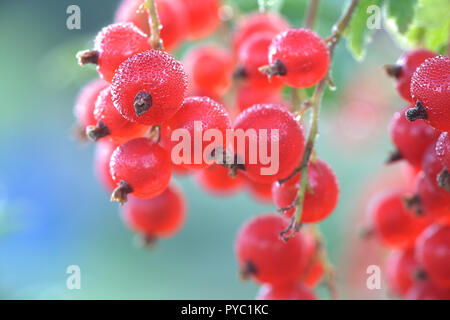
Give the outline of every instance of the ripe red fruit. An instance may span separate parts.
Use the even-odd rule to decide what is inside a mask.
[[[369,205],[368,212],[371,219],[372,227],[375,234],[387,247],[394,248],[407,248],[414,244],[416,238],[429,223],[428,220],[414,215],[412,212],[407,210],[403,202],[403,194],[396,190],[390,190],[381,193],[374,197]]]
[[[412,165],[417,168],[421,167],[422,160],[426,150],[437,138],[439,136],[439,132],[430,127],[422,120],[418,120],[414,122],[408,121],[405,116],[405,111],[409,108],[406,107],[395,113],[389,127],[390,134],[391,138],[397,149],[399,154]]]
[[[141,137],[149,130],[148,126],[143,125],[129,121],[122,116],[114,106],[111,97],[111,89],[108,87],[99,94],[97,101],[95,105],[94,116],[97,121],[96,126],[88,126],[86,130],[86,135],[96,142],[99,138],[108,137],[120,143],[136,138]]]
[[[289,23],[281,16],[274,13],[266,12],[268,13],[255,13],[245,17],[244,18],[239,25],[237,30],[233,38],[233,46],[234,52],[238,52],[242,43],[247,39],[256,33],[265,32],[265,33],[269,32],[275,35],[289,28]]]
[[[247,109],[256,104],[261,104],[265,103],[274,104],[282,104],[281,91],[277,88],[272,90],[267,88],[263,89],[253,85],[249,84],[245,84],[239,88],[236,97],[236,101],[239,112],[241,112]]]
[[[443,132],[440,136],[436,145],[436,151],[438,159],[440,160],[444,167],[450,170],[450,136],[447,132]]]
[[[108,83],[102,80],[93,80],[84,86],[79,93],[74,107],[74,113],[78,123],[83,129],[90,125],[96,125],[97,121],[94,116],[94,110],[96,101],[98,96],[102,90],[108,87]]]
[[[231,126],[231,120],[226,110],[222,105],[207,97],[190,97],[185,99],[181,108],[171,119],[163,123],[161,127],[161,137],[163,145],[171,155],[172,159],[174,158],[173,152],[182,159],[181,163],[184,167],[195,169],[204,168],[214,163],[214,159],[209,160],[208,158],[217,147],[223,147],[225,144],[226,132]],[[210,137],[211,142],[203,141],[203,135],[208,129],[213,129],[217,130],[221,133],[222,137]],[[180,136],[172,137],[176,130],[180,133],[180,129],[190,134],[188,137]],[[187,148],[178,149],[181,142]],[[190,150],[190,154],[184,154],[185,149]]]
[[[290,29],[279,34],[273,39],[269,49],[269,66],[263,70],[269,77],[274,76],[286,84],[298,88],[305,88],[310,87],[316,84],[325,77],[328,71],[330,62],[330,55],[326,43],[314,32],[307,29],[299,28],[297,29]]]
[[[418,280],[419,274],[419,265],[414,256],[414,250],[411,248],[406,250],[395,250],[391,251],[387,259],[386,264],[386,271],[388,283],[392,291],[400,296],[404,296],[407,292],[413,285]]]
[[[116,182],[112,178],[110,171],[110,162],[112,154],[119,144],[109,140],[101,140],[96,144],[96,148],[94,160],[94,169],[97,177],[106,191],[110,194],[117,186]]]
[[[94,50],[83,51],[78,54],[79,62],[82,65],[89,63],[97,64],[97,70],[102,78],[106,81],[111,82],[117,69],[123,61],[135,54],[146,51],[151,49],[147,36],[135,26],[130,23],[119,23],[107,26],[100,31],[95,40],[95,46]]]
[[[228,51],[218,47],[209,45],[197,47],[190,51],[185,57],[183,62],[188,75],[193,89],[208,93],[207,96],[212,96],[216,95],[220,96],[224,94],[231,84],[231,79],[233,71],[233,61]]]
[[[412,78],[411,83],[411,92],[413,99],[416,103],[416,107],[409,109],[406,113],[408,120],[413,121],[417,119],[424,119],[430,125],[436,129],[442,131],[450,131],[450,67],[450,58],[446,56],[437,56],[427,60],[417,69]]]
[[[229,175],[229,170],[221,165],[215,164],[211,166],[202,170],[196,172],[195,177],[196,181],[207,191],[220,196],[232,194],[240,189],[243,185],[244,181],[243,177],[239,174],[234,178]]]
[[[123,207],[122,217],[128,227],[145,237],[146,241],[153,241],[159,238],[165,237],[169,237],[178,232],[182,226],[185,219],[186,211],[185,201],[182,193],[180,189],[172,185],[167,188],[163,193],[156,197],[151,199],[141,199],[131,196],[128,201]]]
[[[272,197],[272,183],[261,183],[253,181],[250,179],[246,179],[247,185],[251,195],[253,196],[253,198],[262,203],[264,203],[269,204],[273,202]]]
[[[304,223],[312,223],[320,221],[329,216],[333,211],[337,204],[339,193],[339,185],[335,174],[331,167],[324,161],[319,159],[310,162],[308,169],[308,181],[312,192],[306,191],[303,204],[301,222]],[[274,182],[272,188],[272,194],[275,205],[279,208],[287,208],[293,204],[297,196],[300,184],[300,173],[282,184],[278,182]],[[295,213],[296,207],[285,212],[286,216],[290,217]]]
[[[111,198],[112,201],[126,202],[127,196],[130,193],[136,197],[141,198],[152,198],[158,196],[166,189],[169,184],[171,176],[171,164],[169,156],[163,148],[151,140],[146,138],[140,138],[131,140],[120,146],[113,152],[110,163],[110,170],[112,177],[116,184],[121,184],[114,191]]]
[[[414,103],[413,98],[412,100],[410,89],[411,83],[411,79],[413,75],[416,70],[426,59],[431,58],[436,56],[437,54],[431,51],[424,49],[417,49],[406,52],[400,57],[395,65],[386,66],[386,70],[388,74],[396,79],[396,89],[399,95],[404,99],[409,102]]]
[[[238,59],[242,66],[245,78],[254,86],[265,88],[267,87],[276,89],[281,87],[282,83],[280,79],[276,77],[268,80],[267,76],[260,72],[259,68],[268,64],[268,57],[269,47],[274,37],[273,33],[257,33],[245,40],[241,45],[238,55]],[[264,103],[268,103],[270,101],[264,101]]]
[[[302,275],[300,279],[302,283],[311,288],[315,287],[321,280],[324,274],[324,267],[322,263],[318,254],[318,250],[322,250],[321,249],[316,240],[311,234],[305,233],[304,238],[307,254],[307,265],[305,271]]]
[[[111,87],[112,97],[114,105],[126,119],[142,124],[151,125],[159,124],[164,121],[172,117],[180,108],[183,101],[187,85],[187,80],[182,64],[165,52],[154,50],[151,50],[135,55],[123,62],[115,74]]]
[[[416,247],[416,255],[418,260],[425,270],[427,274],[435,284],[441,287],[450,289],[450,226],[442,226],[435,224],[429,227],[425,230],[423,232],[417,240]]]
[[[188,17],[188,36],[191,40],[195,40],[203,38],[208,36],[214,32],[217,28],[219,26],[220,20],[219,16],[220,2],[219,0],[184,0],[186,10]]]
[[[433,183],[436,183],[438,174],[442,171],[443,167],[442,163],[438,158],[436,151],[436,143],[432,143],[428,148],[425,153],[422,162],[422,167],[426,177],[428,179]],[[449,194],[449,199],[450,197],[450,192]]]
[[[410,300],[450,300],[450,289],[441,288],[437,286],[430,281],[424,280],[426,281],[420,281],[416,282],[406,294],[405,299]]]
[[[252,107],[243,111],[237,118],[234,125],[235,136],[246,133],[245,138],[245,148],[241,148],[234,140],[234,149],[238,156],[244,164],[245,168],[245,174],[251,179],[257,182],[267,183],[288,177],[301,161],[303,154],[305,142],[302,128],[293,115],[282,106],[273,104],[261,104]],[[261,151],[260,145],[267,140],[267,155],[272,155],[272,169],[279,168],[273,172],[267,172],[263,171],[270,167],[270,164],[262,164]],[[278,152],[272,151],[272,144],[278,145]],[[274,130],[278,130],[278,138],[276,134]]]
[[[313,291],[301,283],[299,282],[290,282],[283,284],[274,286],[270,285],[266,285],[262,286],[258,293],[257,300],[315,300],[317,299]]]
[[[235,247],[238,260],[242,275],[246,277],[251,276],[259,283],[280,284],[297,280],[305,269],[306,263],[306,250],[301,233],[296,233],[289,241],[285,242],[280,239],[280,232],[287,228],[290,222],[289,220],[277,215],[267,214],[254,217],[242,226],[237,236]]]
[[[186,26],[188,22],[187,11],[183,1],[179,0],[155,0],[158,14],[162,27],[160,34],[165,50],[171,51],[185,38],[187,31]],[[123,0],[116,13],[115,18],[115,22],[131,22],[148,35],[151,36],[151,31],[149,27],[149,16],[147,10],[138,10],[143,3],[143,0]]]

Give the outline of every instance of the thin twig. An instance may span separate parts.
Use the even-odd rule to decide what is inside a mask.
[[[314,25],[318,9],[320,0],[311,0],[305,18],[305,28],[310,29],[312,29]]]
[[[160,37],[160,32],[162,28],[157,10],[156,4],[154,0],[145,0],[145,7],[149,12],[149,21],[151,33],[150,39],[149,40],[151,45],[153,49],[158,50],[163,50],[163,43]]]

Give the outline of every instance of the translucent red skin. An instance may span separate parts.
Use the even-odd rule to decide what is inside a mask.
[[[421,102],[425,107],[428,118],[425,121],[434,128],[441,131],[450,131],[450,58],[446,56],[436,56],[438,57],[426,60],[415,72],[411,80],[411,94],[415,102]]]
[[[441,162],[438,158],[436,152],[436,143],[432,143],[428,148],[425,153],[422,162],[422,167],[426,177],[428,179],[433,183],[436,183],[437,175],[441,172],[443,168],[443,164]],[[450,197],[450,192],[449,194],[449,199]]]
[[[318,249],[316,239],[311,235],[305,232],[304,236],[304,240],[306,248],[307,256],[307,266],[305,269],[305,271],[300,278],[302,283],[306,285],[307,287],[312,288],[316,286],[321,280],[324,274],[324,268],[322,263],[319,259],[317,252]]]
[[[408,121],[405,116],[406,110],[411,107],[405,107],[394,114],[390,124],[389,130],[391,138],[398,151],[399,151],[403,158],[416,168],[421,168],[422,160],[426,150],[438,138],[440,133],[428,125],[422,120],[417,120],[413,122]]]
[[[281,285],[272,286],[270,285],[265,285],[261,287],[258,294],[256,298],[258,300],[318,300],[314,292],[300,282],[289,282]]]
[[[277,60],[281,60],[284,64],[286,68],[286,75],[282,76],[274,76],[288,85],[298,88],[306,88],[314,85],[324,78],[328,71],[330,63],[330,55],[326,44],[316,33],[307,29],[299,28],[297,29],[290,29],[279,34],[273,39],[269,49],[269,63],[272,64]]]
[[[339,185],[335,174],[331,167],[324,161],[318,159],[309,163],[308,172],[308,180],[313,192],[312,193],[306,192],[303,205],[301,223],[312,223],[320,221],[328,217],[333,211],[337,205],[339,193]],[[272,186],[272,194],[275,205],[279,208],[285,208],[291,206],[294,202],[297,196],[300,184],[300,173],[295,176],[281,185],[275,181]],[[285,212],[286,217],[290,217],[294,214],[296,209],[295,208]]]
[[[247,39],[253,35],[260,32],[269,32],[275,35],[289,28],[289,23],[281,16],[270,12],[265,13],[255,13],[245,17],[239,25],[237,30],[233,37],[233,49],[236,54],[239,50],[242,43]]]
[[[405,297],[406,300],[450,300],[450,290],[436,286],[430,281],[427,280],[423,281],[419,281],[414,284],[407,293]]]
[[[269,183],[286,177],[290,175],[300,162],[304,152],[305,141],[302,127],[295,119],[293,115],[282,106],[273,104],[263,104],[259,105],[255,105],[243,111],[236,119],[234,125],[234,129],[242,129],[245,131],[248,129],[254,129],[258,135],[260,129],[267,129],[267,142],[268,154],[270,154],[271,129],[279,129],[279,169],[277,173],[273,175],[261,175],[260,168],[269,166],[260,164],[259,157],[256,164],[249,164],[249,138],[246,138],[246,142],[245,155],[240,155],[244,161],[245,169],[244,173],[254,181],[262,183]],[[235,146],[234,148],[238,153],[236,141],[232,142]],[[259,144],[259,136],[251,138],[257,139]]]
[[[250,262],[256,267],[256,273],[252,275],[255,280],[260,283],[280,284],[292,281],[298,280],[305,269],[306,265],[306,250],[301,233],[296,233],[295,236],[286,242],[281,239],[279,233],[288,227],[290,221],[278,215],[267,214],[255,217],[246,222],[241,228],[236,238],[235,247],[237,258],[240,266],[243,267]]]
[[[123,206],[122,217],[128,227],[134,231],[149,237],[164,238],[172,236],[180,230],[184,222],[186,214],[186,206],[184,197],[179,188],[171,185],[160,195],[151,199],[141,199],[131,196]]]
[[[263,90],[267,88],[279,89],[283,84],[281,80],[277,77],[272,78],[270,82],[267,76],[259,71],[259,68],[269,64],[268,56],[269,48],[274,37],[274,33],[265,33],[261,32],[255,34],[248,38],[241,44],[238,55],[239,62],[241,63],[244,68],[247,77],[245,78],[254,86],[256,86]],[[264,101],[264,103],[268,103],[271,101]]]
[[[110,163],[110,173],[117,186],[121,180],[126,181],[133,191],[130,193],[136,197],[145,199],[155,197],[159,195],[166,189],[170,182],[172,169],[169,155],[162,147],[151,140],[146,138],[140,138],[131,140],[120,146],[113,152]]]
[[[188,22],[187,10],[184,5],[184,2],[180,0],[156,0],[156,4],[160,21],[163,27],[160,32],[161,39],[163,40],[164,49],[170,51],[176,48],[182,40],[186,37],[187,33],[186,25]],[[137,12],[139,8],[144,2],[141,0],[123,0],[116,12],[115,19],[116,22],[130,22],[134,24],[146,34],[151,36],[151,32],[149,26],[149,20],[148,11],[143,11]]]
[[[102,79],[108,82],[111,82],[117,69],[123,61],[135,54],[146,51],[151,49],[151,48],[147,35],[131,23],[116,23],[103,28],[98,34],[95,40],[95,49],[98,53],[98,61],[97,70]]]
[[[186,10],[188,17],[188,38],[192,40],[197,40],[206,37],[210,35],[216,30],[220,23],[219,13],[220,5],[221,1],[217,0],[183,0]]]
[[[95,105],[94,116],[97,121],[102,121],[107,127],[110,133],[111,134],[101,139],[112,139],[118,143],[125,142],[132,139],[144,136],[149,129],[149,126],[139,124],[130,121],[124,118],[114,106],[111,97],[111,91],[109,87],[100,92]]]
[[[443,132],[440,136],[437,142],[436,147],[436,154],[438,158],[441,162],[444,167],[448,170],[450,170],[450,136],[447,132]]]
[[[414,193],[419,196],[424,216],[437,221],[441,223],[450,224],[450,199],[449,192],[442,188],[438,186],[436,180],[431,180],[426,178],[425,174],[422,172],[417,176],[414,188]]]
[[[225,196],[233,194],[240,190],[243,186],[244,182],[242,175],[238,174],[235,178],[229,177],[229,170],[222,166],[217,164],[211,166],[202,170],[197,171],[195,174],[195,178],[198,184],[205,190],[210,193],[220,196]]]
[[[414,103],[410,90],[411,83],[411,79],[413,75],[416,70],[426,59],[431,58],[436,56],[437,54],[431,51],[424,49],[416,49],[404,53],[398,60],[396,65],[401,68],[400,74],[396,79],[396,89],[399,95],[405,100],[411,103]]]
[[[150,50],[145,52],[134,55],[121,64],[114,77],[111,87],[112,97],[114,105],[125,118],[131,121],[146,125],[156,125],[172,117],[180,108],[184,98],[187,86],[187,78],[181,63],[165,52],[153,50]],[[134,101],[136,94],[141,91],[149,93],[152,97],[152,106],[144,114],[139,117],[136,114],[134,107]]]
[[[450,226],[443,226],[436,224],[430,226],[418,237],[416,245],[416,255],[417,259],[423,267],[428,275],[434,283],[440,287],[450,289]]]
[[[84,86],[80,91],[76,100],[74,108],[74,113],[76,118],[79,125],[84,129],[88,126],[97,124],[97,120],[95,119],[94,114],[95,103],[97,98],[101,91],[109,86],[109,84],[102,80],[93,80]]]
[[[249,179],[246,179],[248,189],[253,197],[253,198],[262,203],[268,204],[273,202],[272,197],[272,183],[260,183],[253,181]]]
[[[414,255],[414,250],[415,249],[411,248],[406,250],[395,250],[391,251],[386,261],[386,271],[387,279],[390,289],[395,293],[401,296],[404,296],[417,280],[415,277],[416,274],[419,270],[419,265]]]
[[[173,130],[184,129],[190,133],[191,141],[191,158],[189,164],[181,163],[184,167],[192,169],[200,169],[212,165],[213,161],[204,161],[203,153],[208,146],[212,141],[197,141],[202,144],[199,147],[201,151],[201,164],[194,164],[195,148],[197,142],[194,138],[195,133],[194,126],[194,121],[201,122],[203,133],[209,129],[214,129],[218,130],[222,133],[223,141],[214,141],[216,146],[225,146],[226,130],[231,128],[231,120],[227,111],[222,105],[207,97],[187,97],[184,101],[182,106],[178,112],[169,120],[161,124],[161,142],[170,155],[173,148],[182,141],[172,141],[171,137]]]
[[[103,139],[96,144],[95,156],[94,159],[94,167],[95,173],[98,179],[101,183],[104,189],[110,194],[117,186],[116,182],[112,178],[110,171],[110,160],[113,152],[118,146],[118,144],[112,141]]]
[[[232,58],[229,52],[216,46],[207,45],[194,48],[185,57],[183,62],[190,81],[190,87],[192,84],[192,89],[207,93],[208,96],[222,96],[230,86],[234,65]]]
[[[282,104],[282,99],[280,93],[280,89],[276,88],[272,90],[268,88],[262,89],[254,85],[249,84],[245,84],[238,89],[236,97],[236,103],[240,113],[246,109],[247,109],[256,104],[261,104],[265,103],[274,104]]]
[[[429,219],[416,217],[413,213],[405,208],[403,201],[403,194],[396,190],[391,190],[378,194],[370,203],[368,211],[371,218],[373,230],[375,234],[381,241],[384,245],[390,248],[405,249],[411,247],[417,237],[429,224]]]

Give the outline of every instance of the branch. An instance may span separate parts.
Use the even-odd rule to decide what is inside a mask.
[[[286,240],[293,236],[296,231],[300,229],[300,224],[305,194],[308,182],[308,167],[312,152],[314,148],[316,138],[318,134],[318,124],[320,107],[325,88],[328,82],[328,77],[326,77],[318,83],[311,99],[310,98],[310,103],[312,110],[309,133],[301,163],[288,178],[281,180],[280,183],[284,182],[291,178],[301,171],[300,185],[297,198],[298,204],[297,209],[293,218],[292,222],[288,228],[281,233],[281,236]],[[352,0],[349,6],[333,28],[331,36],[327,39],[328,49],[331,57],[332,57],[336,46],[340,39],[344,31],[347,27],[356,8],[360,0]]]
[[[310,29],[312,29],[314,25],[314,24],[318,9],[320,0],[311,0],[305,18],[305,28]]]
[[[158,14],[156,5],[155,0],[145,0],[144,6],[148,10],[149,14],[149,21],[151,33],[150,39],[149,40],[151,45],[153,49],[158,50],[163,50],[163,43],[160,37],[160,31],[162,28]]]

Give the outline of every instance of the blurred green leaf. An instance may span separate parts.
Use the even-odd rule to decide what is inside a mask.
[[[385,3],[386,7],[386,13],[387,19],[392,19],[396,26],[399,33],[404,34],[407,32],[412,21],[413,20],[416,7],[418,0],[389,0]]]
[[[368,25],[370,21],[368,20],[377,19],[376,15],[381,13],[381,6],[384,0],[361,0],[356,9],[346,32],[347,44],[349,50],[357,60],[362,60],[365,53],[365,46],[369,43],[376,28],[369,28]]]

